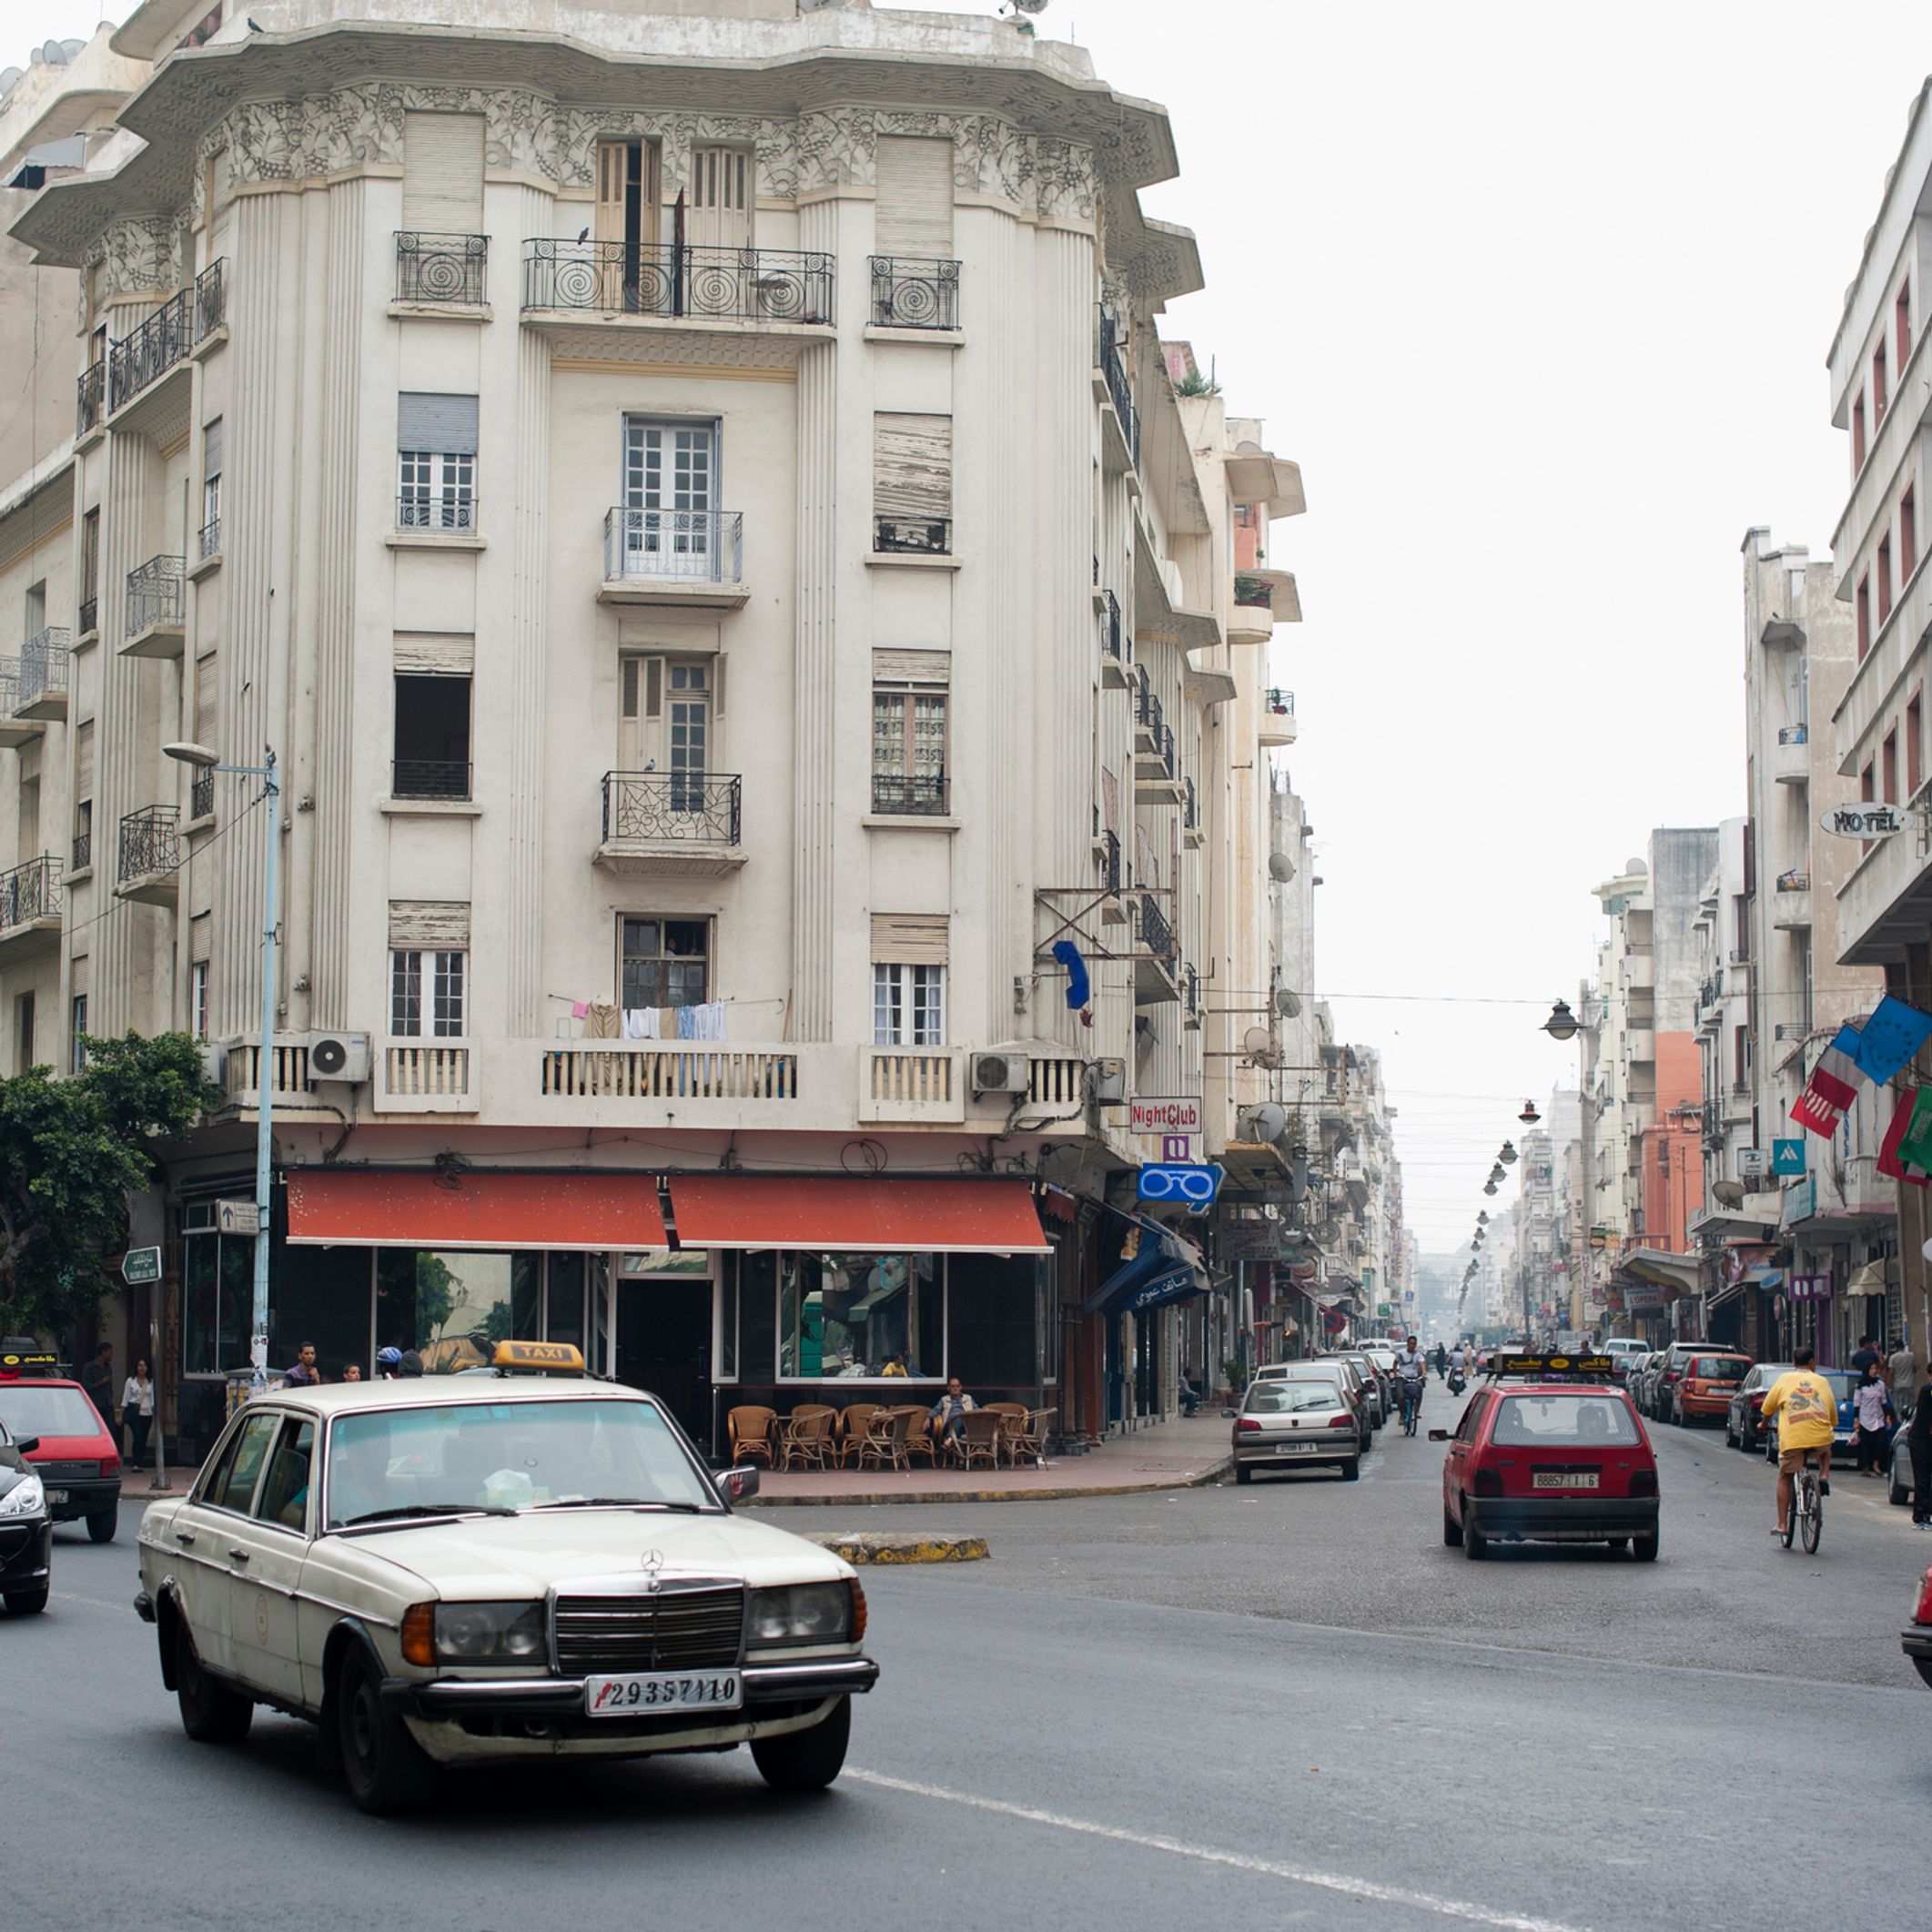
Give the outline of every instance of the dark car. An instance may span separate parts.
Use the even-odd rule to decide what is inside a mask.
[[[1663,1352],[1649,1385],[1650,1404],[1648,1412],[1657,1421],[1673,1421],[1675,1411],[1675,1393],[1691,1363],[1700,1353],[1710,1350],[1712,1345],[1706,1342],[1680,1342],[1674,1343]]]
[[[1853,1394],[1857,1378],[1849,1370],[1835,1369],[1816,1369],[1812,1371],[1831,1387],[1836,1397],[1837,1408],[1833,1445],[1835,1452],[1851,1452],[1856,1449],[1856,1434]],[[1777,1420],[1775,1414],[1764,1437],[1766,1459],[1775,1463],[1779,1458],[1779,1431]]]
[[[91,1540],[106,1543],[116,1534],[121,1482],[121,1461],[116,1439],[90,1398],[77,1382],[39,1372],[52,1358],[27,1357],[15,1373],[0,1377],[0,1421],[15,1438],[34,1437],[38,1441],[27,1458],[45,1486],[46,1502],[54,1522],[86,1520]]]
[[[1762,1362],[1755,1364],[1746,1373],[1727,1406],[1725,1440],[1728,1444],[1754,1452],[1760,1448],[1762,1440],[1761,1411],[1765,1393],[1780,1376],[1792,1371],[1794,1365],[1787,1362]]]
[[[52,1520],[46,1499],[45,1485],[28,1460],[38,1445],[34,1437],[15,1438],[0,1424],[0,1597],[11,1615],[35,1614],[44,1610],[49,1595]]]
[[[1455,1431],[1431,1431],[1431,1440],[1450,1441],[1442,1473],[1443,1543],[1481,1560],[1497,1541],[1590,1542],[1629,1546],[1639,1560],[1654,1560],[1659,1547],[1659,1486],[1653,1451],[1634,1406],[1607,1371],[1601,1381],[1498,1379],[1478,1389]]]

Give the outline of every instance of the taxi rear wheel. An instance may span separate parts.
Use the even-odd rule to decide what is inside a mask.
[[[1462,1535],[1462,1544],[1466,1557],[1472,1560],[1483,1560],[1489,1555],[1489,1541],[1482,1533],[1469,1512],[1465,1502]]]
[[[379,1673],[363,1651],[351,1648],[341,1663],[336,1699],[339,1760],[351,1795],[360,1810],[375,1816],[392,1815],[420,1808],[430,1797],[434,1783],[434,1767],[410,1734],[401,1716],[382,1704]]]
[[[1443,1510],[1442,1537],[1444,1544],[1452,1548],[1462,1547],[1463,1543],[1463,1532],[1445,1503]]]
[[[751,1751],[757,1768],[767,1783],[776,1789],[792,1792],[817,1791],[830,1785],[838,1775],[845,1757],[850,1734],[850,1698],[841,1696],[824,1719],[804,1730],[752,1741]]]
[[[1635,1560],[1643,1562],[1654,1561],[1659,1552],[1660,1537],[1658,1532],[1654,1532],[1647,1535],[1639,1535],[1632,1538],[1632,1551]]]
[[[178,1707],[185,1733],[194,1741],[211,1743],[241,1743],[250,1729],[254,1707],[251,1700],[233,1691],[208,1674],[202,1665],[186,1622],[178,1617],[176,1623],[175,1675]]]

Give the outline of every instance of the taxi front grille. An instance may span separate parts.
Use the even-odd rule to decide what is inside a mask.
[[[739,1663],[745,1606],[743,1585],[733,1585],[682,1589],[667,1587],[655,1593],[559,1594],[554,1610],[556,1668],[564,1675],[729,1667]]]

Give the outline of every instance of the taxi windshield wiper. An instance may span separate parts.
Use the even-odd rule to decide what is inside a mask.
[[[477,1515],[511,1516],[517,1513],[514,1509],[499,1505],[447,1503],[441,1504],[419,1504],[395,1506],[364,1513],[335,1527],[340,1529],[434,1519],[451,1520],[460,1516]]]
[[[701,1514],[703,1506],[695,1502],[653,1499],[603,1497],[568,1497],[555,1501],[529,1506],[531,1511],[546,1511],[612,1507]]]

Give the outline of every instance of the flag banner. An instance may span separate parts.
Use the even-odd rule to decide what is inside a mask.
[[[1807,1087],[1791,1105],[1790,1117],[1793,1121],[1811,1132],[1827,1139],[1833,1137],[1845,1116],[1845,1107],[1828,1101]]]
[[[1879,1173],[1908,1184],[1922,1187],[1932,1185],[1932,1175],[1924,1168],[1908,1163],[1901,1157],[1900,1149],[1906,1139],[1920,1098],[1927,1093],[1925,1088],[1908,1087],[1903,1091],[1885,1137],[1876,1164]]]
[[[1914,1090],[1910,1117],[1896,1150],[1902,1163],[1923,1169],[1932,1170],[1932,1087],[1922,1087]]]
[[[1823,1052],[1806,1085],[1842,1111],[1848,1110],[1857,1097],[1860,1078],[1865,1077],[1856,1061],[1860,1037],[1855,1027],[1844,1025]]]
[[[1862,1025],[1852,1057],[1859,1070],[1876,1085],[1884,1086],[1898,1073],[1932,1035],[1932,1017],[1897,999],[1886,996]]]

